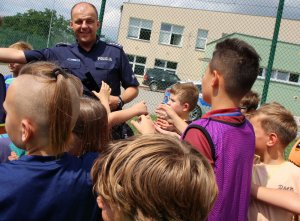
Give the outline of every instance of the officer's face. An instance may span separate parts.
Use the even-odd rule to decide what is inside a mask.
[[[81,46],[89,46],[93,44],[96,40],[96,34],[97,30],[100,26],[100,22],[98,21],[96,13],[92,6],[88,4],[83,3],[78,5],[73,9],[72,14],[72,19],[70,23],[70,26],[73,30],[75,34],[76,38]]]

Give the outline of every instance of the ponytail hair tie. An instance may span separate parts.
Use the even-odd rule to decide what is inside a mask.
[[[57,78],[60,73],[63,77],[67,78],[68,77],[66,73],[63,69],[59,68],[55,68],[52,72],[52,74],[57,80]]]

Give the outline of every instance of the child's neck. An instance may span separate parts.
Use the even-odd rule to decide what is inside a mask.
[[[283,163],[284,161],[285,163],[284,152],[280,149],[275,149],[273,146],[273,149],[270,148],[265,151],[264,153],[258,155],[260,155],[261,162],[265,163],[263,164],[274,165],[278,165]]]
[[[186,113],[181,113],[179,116],[182,120],[187,121],[189,120],[189,113],[188,112]]]
[[[211,110],[217,110],[221,109],[234,108],[239,107],[240,99],[235,99],[227,97],[229,96],[224,95],[220,95],[218,96],[212,97],[212,99],[211,103],[212,107]]]

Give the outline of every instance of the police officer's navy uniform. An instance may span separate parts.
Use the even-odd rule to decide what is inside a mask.
[[[106,82],[112,88],[111,95],[118,96],[121,94],[120,85],[125,88],[132,86],[138,86],[139,84],[128,61],[128,59],[121,46],[115,43],[106,43],[98,39],[92,48],[88,53],[84,50],[76,43],[71,45],[62,43],[57,45],[56,47],[37,50],[32,50],[24,51],[27,62],[36,61],[53,61],[82,80],[86,77],[85,74],[90,72],[98,85],[101,85],[101,81]]]

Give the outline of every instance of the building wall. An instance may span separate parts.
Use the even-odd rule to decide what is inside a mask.
[[[162,6],[128,3],[124,3],[122,13],[119,31],[118,42],[123,45],[124,49],[127,54],[138,55],[147,57],[146,68],[153,68],[155,59],[160,59],[177,62],[177,73],[180,78],[186,80],[199,80],[200,76],[201,59],[204,55],[204,51],[195,49],[197,34],[198,29],[204,29],[208,30],[208,42],[221,38],[223,33],[229,34],[235,32],[267,38],[272,38],[274,29],[275,18],[269,17],[256,16],[219,12],[179,8]],[[150,41],[134,40],[127,37],[129,22],[130,17],[144,19],[153,21],[151,37]],[[184,26],[183,39],[182,47],[159,44],[159,38],[161,23],[168,23],[176,25]],[[300,22],[295,20],[282,20],[281,29],[279,37],[281,41],[296,43],[300,43]]]

